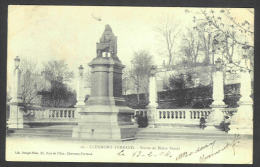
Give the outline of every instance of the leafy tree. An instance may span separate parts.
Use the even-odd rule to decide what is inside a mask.
[[[69,70],[68,66],[65,62],[64,60],[56,61],[55,59],[54,61],[50,61],[44,65],[43,73],[47,81],[48,80],[51,84],[51,88],[47,91],[41,92],[42,97],[43,95],[42,101],[42,105],[48,106],[51,107],[68,107],[73,106],[76,102],[76,95],[75,91],[73,92],[67,85],[68,81],[69,83],[73,77],[73,72]]]
[[[140,102],[140,93],[145,93],[147,96],[148,92],[148,87],[150,72],[152,65],[152,56],[147,51],[143,50],[139,51],[134,53],[134,57],[131,62],[132,64],[132,68],[130,72],[131,79],[133,79],[137,95],[137,99],[139,105]]]
[[[43,72],[45,76],[46,79],[50,81],[59,81],[63,83],[71,81],[71,80],[73,77],[73,72],[69,70],[68,66],[65,62],[64,60],[53,60],[55,61],[50,61],[45,64],[44,67]]]
[[[187,103],[186,100],[187,98],[191,99],[193,97],[187,97],[188,93],[187,92],[187,88],[193,87],[194,84],[192,79],[192,75],[191,73],[183,74],[182,73],[178,75],[172,75],[169,79],[169,85],[168,90],[176,90],[175,92],[176,94],[175,99],[178,105],[179,106],[183,106]]]
[[[223,60],[225,64],[231,64],[236,67],[243,68],[239,65],[240,59],[234,59],[235,55],[240,53],[241,55],[242,49],[248,56],[248,60],[252,59],[253,55],[254,46],[253,41],[254,43],[254,25],[250,19],[254,17],[252,17],[244,20],[235,18],[234,9],[202,9],[199,13],[194,15],[193,20],[196,26],[194,27],[199,29],[206,34],[209,38],[205,38],[204,48],[208,55],[211,52],[214,59],[214,55],[217,54],[221,55]],[[243,12],[247,12],[249,16],[253,16],[255,11],[245,8]],[[253,65],[251,61],[251,70]],[[205,44],[208,43],[208,45]]]

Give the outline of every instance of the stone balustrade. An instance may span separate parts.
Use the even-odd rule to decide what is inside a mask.
[[[147,116],[148,109],[136,109],[135,112],[135,116],[139,115],[145,117]]]
[[[156,109],[155,118],[155,123],[158,124],[166,124],[171,125],[178,124],[195,125],[199,125],[200,119],[200,118],[204,117],[207,121],[207,119],[209,115],[212,111],[212,109],[208,108],[210,109]],[[232,116],[234,112],[238,109],[234,108],[223,108],[222,111],[225,114],[223,115]],[[136,109],[135,111],[135,115],[147,116],[149,111],[149,109]]]
[[[211,109],[157,109],[155,121],[157,122],[155,123],[161,124],[165,123],[166,124],[194,124],[198,125],[201,117],[207,118],[211,111]]]
[[[28,112],[24,114],[24,117],[25,121],[30,122],[44,121],[45,122],[66,121],[72,121],[76,119],[78,117],[76,112],[76,108],[38,108],[34,109],[31,109],[27,111]]]

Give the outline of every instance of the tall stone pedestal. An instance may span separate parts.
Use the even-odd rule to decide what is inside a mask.
[[[137,127],[133,121],[132,123],[132,118],[133,114],[132,109],[125,107],[113,106],[111,107],[107,105],[93,105],[86,108],[82,108],[82,111],[78,114],[80,114],[80,119],[76,128],[74,128],[73,137],[90,140],[130,140],[135,138],[136,130]]]
[[[230,129],[229,133],[232,134],[242,134],[253,135],[253,103],[251,102],[240,102],[239,105],[240,105],[237,110],[237,111],[232,117],[231,122]]]
[[[10,105],[10,113],[9,118],[7,122],[8,128],[16,128],[14,129],[24,128],[23,119],[23,113],[21,105],[21,85],[21,71],[19,67],[20,63],[20,59],[18,56],[14,59],[15,65],[15,67],[13,75],[12,92],[12,97]]]
[[[93,79],[92,84],[91,95],[87,102],[85,107],[78,108],[80,117],[78,125],[73,132],[73,137],[84,139],[99,140],[125,140],[134,139],[136,131],[137,125],[133,122],[134,110],[130,108],[125,105],[125,100],[121,97],[122,93],[122,72],[123,66],[119,60],[114,59],[111,57],[97,57],[89,64],[92,68],[92,77]]]
[[[223,71],[221,63],[222,61],[219,59],[217,59],[215,63],[216,64],[213,68],[213,77],[212,75],[213,83],[213,93],[212,95],[213,101],[210,107],[212,108],[212,112],[210,113],[208,118],[207,121],[207,129],[215,129],[219,127],[221,123],[224,119],[224,115],[223,110],[226,106],[223,100],[224,100],[224,82]]]
[[[158,105],[157,98],[157,94],[156,77],[156,66],[152,66],[151,69],[151,75],[149,79],[149,103],[147,107],[148,111],[147,115],[148,119],[148,126],[149,128],[153,128],[156,127],[156,117],[157,113],[156,113]]]
[[[149,104],[147,107],[148,111],[147,115],[148,121],[148,128],[155,128],[156,126],[156,117],[157,107],[153,106],[149,106]]]
[[[236,113],[232,116],[231,122],[230,129],[229,133],[236,134],[244,134],[253,135],[253,99],[249,96],[251,96],[252,89],[251,84],[251,79],[250,72],[247,70],[241,70],[240,74],[241,78],[240,77],[241,82],[240,89],[240,93],[241,97],[238,103],[239,106]]]
[[[133,120],[134,114],[134,110],[126,106],[124,98],[122,98],[122,70],[124,67],[121,63],[116,54],[116,37],[112,32],[111,26],[107,25],[105,30],[100,40],[100,43],[97,43],[97,57],[93,59],[89,65],[92,69],[92,79],[91,94],[85,106],[78,107],[79,114],[80,118],[79,119],[78,126],[74,128],[73,133],[73,137],[82,139],[91,140],[127,140],[134,139],[136,134],[137,126]]]
[[[8,120],[7,123],[9,129],[19,129],[24,128],[23,119],[23,111],[22,111],[20,106],[16,103],[11,103],[10,106],[10,115]]]
[[[209,115],[207,121],[207,125],[206,129],[210,129],[214,130],[219,129],[219,127],[221,123],[224,119],[224,115],[223,110],[226,106],[227,105],[221,105],[223,106],[217,105],[219,106],[210,106],[212,107],[212,111]]]

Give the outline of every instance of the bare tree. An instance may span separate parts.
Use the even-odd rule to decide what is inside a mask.
[[[199,52],[201,47],[201,43],[199,37],[199,32],[195,30],[188,29],[188,31],[186,35],[184,36],[183,40],[183,44],[181,48],[181,51],[184,55],[185,61],[191,65],[197,66],[196,65],[198,60]]]
[[[129,69],[125,69],[123,70],[122,81],[122,90],[124,95],[126,95],[128,90],[131,90],[131,70]]]
[[[151,67],[152,65],[152,56],[147,51],[143,50],[139,51],[134,53],[134,57],[131,62],[132,64],[132,68],[130,73],[131,79],[133,79],[136,90],[137,96],[138,105],[140,102],[140,93],[145,93],[147,96],[148,90],[148,85]]]
[[[232,9],[205,9],[200,11],[201,19],[194,18],[195,22],[199,24],[203,25],[203,28],[209,30],[209,34],[213,35],[212,43],[215,48],[211,49],[215,54],[217,53],[221,55],[224,62],[228,64],[232,64],[238,67],[243,68],[245,67],[240,67],[239,62],[234,62],[234,57],[235,53],[241,52],[243,49],[247,54],[249,59],[252,59],[249,57],[253,56],[252,51],[254,48],[253,40],[254,34],[254,27],[252,23],[248,20],[241,20],[235,18],[232,14]],[[249,14],[253,15],[253,11],[249,10]]]
[[[176,38],[178,33],[177,28],[178,30],[178,26],[170,21],[170,18],[166,18],[166,20],[159,24],[161,25],[156,28],[157,33],[158,31],[162,39],[164,44],[164,49],[162,50],[166,51],[166,54],[168,58],[168,67],[172,66],[174,61],[174,56],[176,48],[175,46],[176,42]]]
[[[20,68],[21,70],[21,95],[22,103],[24,104],[25,108],[26,109],[29,105],[36,104],[40,104],[40,102],[38,96],[38,92],[46,88],[47,86],[45,82],[42,82],[43,79],[39,72],[39,70],[37,70],[37,63],[32,61],[33,60],[26,59],[22,59]]]

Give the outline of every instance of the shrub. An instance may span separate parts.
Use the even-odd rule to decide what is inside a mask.
[[[230,120],[228,116],[225,116],[224,120],[222,121],[220,125],[220,129],[226,132],[227,132],[231,129],[229,127],[230,125]]]
[[[148,120],[146,116],[137,115],[137,123],[139,128],[143,128],[148,126]]]

